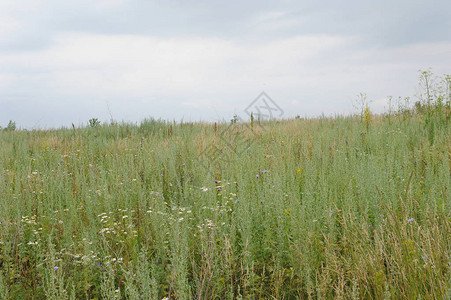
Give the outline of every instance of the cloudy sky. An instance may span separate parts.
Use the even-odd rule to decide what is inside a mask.
[[[261,1],[220,1],[80,0],[76,1],[0,0],[0,127],[13,120],[22,128],[46,128],[86,124],[90,118],[136,122],[148,117],[172,120],[211,121],[229,119],[235,114],[245,117],[244,109],[264,90],[284,111],[284,117],[354,113],[353,101],[360,92],[368,94],[373,111],[382,111],[387,105],[387,96],[413,96],[417,92],[418,70],[430,68],[437,74],[451,74],[451,17],[451,1]]]

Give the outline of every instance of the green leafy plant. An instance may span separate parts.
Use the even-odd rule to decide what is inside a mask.
[[[4,130],[9,131],[15,131],[16,129],[16,122],[15,122],[11,120],[10,120],[8,124],[4,129]]]
[[[100,121],[96,118],[91,118],[89,121],[89,125],[91,128],[95,128],[100,126]]]

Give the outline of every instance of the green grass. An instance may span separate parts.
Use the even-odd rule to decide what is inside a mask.
[[[116,124],[80,128],[39,131],[0,131],[0,299],[17,299],[174,299],[390,299],[442,299],[449,297],[451,260],[450,195],[451,150],[449,109],[445,109],[439,113],[422,114],[410,113],[375,116],[288,120],[259,124],[232,124],[172,123],[147,120],[138,125]]]

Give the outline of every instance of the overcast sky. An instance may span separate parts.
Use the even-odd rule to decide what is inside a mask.
[[[361,91],[367,93],[373,111],[382,111],[387,105],[387,96],[413,96],[417,92],[418,70],[430,68],[436,74],[451,74],[451,1],[234,1],[165,1],[111,0],[45,1],[0,0],[0,127],[13,120],[22,128],[46,128],[86,124],[90,118],[136,122],[148,117],[172,120],[211,121],[229,119],[235,114],[245,117],[244,109],[264,90],[284,111],[284,117],[355,113],[352,102]]]

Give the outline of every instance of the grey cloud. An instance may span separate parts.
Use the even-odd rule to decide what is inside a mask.
[[[359,36],[364,43],[385,46],[392,46],[423,42],[449,41],[450,37],[447,28],[451,28],[451,20],[448,16],[451,9],[451,2],[446,1],[339,1],[317,1],[298,5],[278,20],[290,19],[298,23],[282,33],[287,35],[304,34],[323,34]]]
[[[238,37],[255,36],[272,38],[278,36],[290,36],[304,34],[359,35],[369,43],[384,45],[398,45],[422,41],[429,42],[450,40],[447,28],[451,28],[451,20],[448,16],[451,9],[451,1],[331,1],[285,1],[281,2],[259,1],[238,1],[167,1],[163,2],[139,1],[127,2],[123,5],[103,10],[99,9],[91,10],[87,5],[68,10],[64,1],[56,7],[57,14],[53,13],[49,19],[56,26],[64,30],[85,31],[106,34],[140,34],[160,36],[199,35],[227,37]],[[282,13],[278,19],[264,21],[260,24],[253,22],[257,17],[274,12]],[[290,21],[290,26],[282,27],[275,26],[274,31],[264,26],[266,22],[273,23]]]
[[[18,31],[13,34],[15,35],[10,35],[0,40],[0,53],[6,53],[4,54],[12,53],[29,52],[42,50],[47,48],[51,46],[53,42],[53,31],[43,31],[42,29],[30,28]]]
[[[199,36],[227,38],[250,38],[267,39],[309,34],[321,34],[351,36],[359,36],[365,44],[384,46],[392,46],[422,42],[433,42],[450,40],[447,28],[451,28],[451,20],[448,16],[451,9],[451,1],[331,1],[236,1],[143,1],[128,1],[121,4],[104,7],[95,5],[93,1],[50,1],[34,13],[22,14],[18,16],[25,25],[24,29],[8,39],[0,41],[0,51],[33,50],[41,49],[51,45],[53,36],[63,32],[84,32],[102,34],[117,34],[148,35],[161,37]],[[278,17],[266,19],[260,17],[274,13],[280,13]]]

